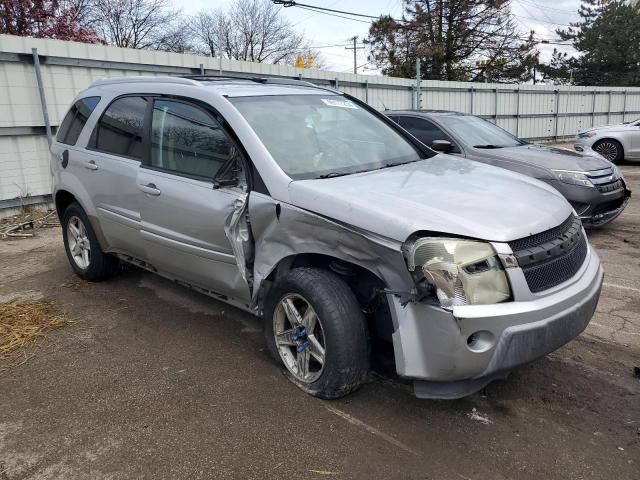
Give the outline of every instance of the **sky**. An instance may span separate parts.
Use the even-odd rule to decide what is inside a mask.
[[[361,40],[367,36],[369,23],[365,18],[358,22],[295,7],[279,7],[286,18],[309,40],[310,44],[321,52],[328,70],[343,72],[353,72],[353,51],[344,47],[353,42],[348,39],[356,36]],[[511,0],[512,11],[523,32],[535,31],[535,38],[557,40],[556,29],[566,27],[569,23],[579,21],[577,11],[581,0]],[[389,14],[395,18],[401,18],[403,0],[300,0],[300,3],[371,15]],[[208,10],[224,9],[233,0],[174,0],[175,4],[186,14],[191,14],[203,9]],[[367,64],[367,49],[360,49],[356,51],[357,59],[358,73],[377,74],[378,70]],[[570,47],[542,43],[539,47],[541,54],[541,62],[547,62],[555,46],[562,51],[573,52]]]

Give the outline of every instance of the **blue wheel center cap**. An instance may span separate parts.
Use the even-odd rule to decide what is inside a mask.
[[[300,325],[295,327],[294,332],[292,338],[296,343],[296,351],[301,352],[305,350],[309,344],[307,337],[307,331],[305,326]]]

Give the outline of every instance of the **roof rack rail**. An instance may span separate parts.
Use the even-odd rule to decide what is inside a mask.
[[[168,83],[188,85],[199,85],[196,81],[187,77],[151,76],[129,76],[127,77],[117,77],[105,78],[94,81],[90,86],[97,86],[126,83]]]
[[[317,88],[322,88],[310,82],[294,77],[288,78],[272,77],[250,76],[244,76],[226,75],[222,76],[216,75],[186,75],[178,77],[181,78],[199,81],[214,81],[237,80],[243,80],[266,84],[273,84],[288,85],[303,86]]]

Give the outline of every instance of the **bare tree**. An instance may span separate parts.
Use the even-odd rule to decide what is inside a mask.
[[[68,11],[73,20],[81,25],[90,26],[93,8],[93,0],[60,0],[60,7]]]
[[[295,31],[292,25],[279,14],[280,7],[276,6],[269,0],[236,0],[227,11],[200,12],[188,20],[189,31],[196,41],[194,47],[199,52],[214,56],[221,55],[231,59],[270,63],[293,63],[297,55],[304,47],[304,36]]]
[[[85,19],[107,43],[120,47],[140,49],[154,49],[182,51],[186,48],[182,30],[179,25],[180,17],[180,12],[171,8],[170,0],[91,0],[91,7]]]
[[[192,40],[193,48],[197,53],[212,56],[219,56],[222,49],[222,34],[221,23],[227,20],[222,12],[218,11],[213,11],[209,12],[201,11],[187,19],[185,27]]]

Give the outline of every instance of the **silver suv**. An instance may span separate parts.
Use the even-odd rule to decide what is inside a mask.
[[[471,393],[513,369],[559,348],[583,331],[596,308],[603,276],[599,259],[589,245],[579,219],[561,195],[548,185],[517,173],[430,150],[379,112],[350,96],[299,81],[210,77],[186,78],[137,77],[97,81],[79,95],[61,125],[51,152],[55,204],[63,226],[64,247],[73,270],[85,280],[102,280],[113,274],[120,259],[263,317],[265,340],[270,354],[283,365],[285,374],[304,391],[322,398],[336,398],[352,392],[366,380],[373,337],[392,342],[398,375],[413,379],[417,396],[427,398],[457,398]]]

